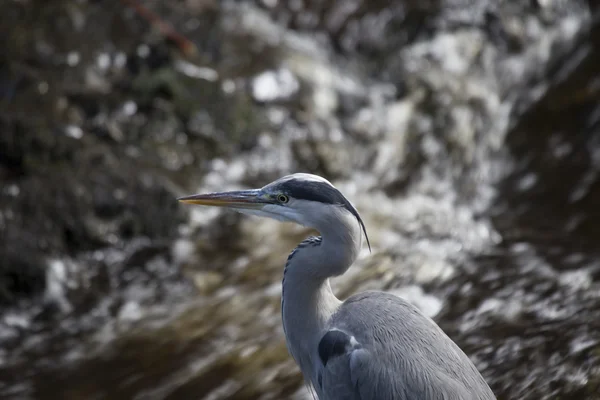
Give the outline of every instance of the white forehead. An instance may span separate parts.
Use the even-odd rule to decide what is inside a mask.
[[[280,183],[286,182],[291,180],[295,180],[301,182],[316,182],[325,183],[333,187],[333,185],[326,179],[320,176],[312,174],[304,173],[297,173],[289,175],[280,178],[275,182]]]

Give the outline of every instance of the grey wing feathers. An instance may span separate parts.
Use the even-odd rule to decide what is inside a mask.
[[[330,329],[323,337],[321,357],[326,356],[327,362],[322,364],[315,385],[321,400],[491,400],[496,399],[491,390],[469,359],[455,343],[451,341],[439,327],[412,305],[396,296],[380,292],[367,292],[350,297],[331,318]],[[330,333],[338,331],[344,334]]]

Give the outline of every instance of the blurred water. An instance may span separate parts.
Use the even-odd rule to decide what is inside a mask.
[[[2,91],[7,113],[1,119],[9,135],[2,160],[4,185],[0,202],[0,223],[7,243],[51,242],[45,246],[3,253],[32,265],[44,265],[43,291],[10,302],[0,316],[0,397],[10,399],[274,399],[307,397],[297,369],[285,349],[280,320],[280,280],[287,253],[310,232],[300,228],[203,208],[177,209],[175,199],[179,194],[260,186],[286,173],[304,171],[325,175],[356,205],[366,224],[374,252],[365,249],[350,272],[332,283],[340,298],[364,289],[385,289],[409,299],[429,313],[474,360],[500,399],[600,398],[599,314],[598,201],[598,25],[582,1],[469,2],[449,0],[422,2],[298,2],[294,1],[147,3],[198,45],[198,58],[183,59],[147,28],[147,23],[124,7],[101,7],[91,2],[61,2],[32,11],[27,4],[11,4],[5,13],[41,24],[37,34],[12,33],[32,45],[10,48],[9,83],[18,76],[27,81],[18,92]],[[17,159],[19,129],[52,133],[22,145],[31,161]],[[96,32],[97,38],[70,37],[75,32]],[[43,122],[20,120],[22,112]],[[63,241],[54,237],[68,231]]]

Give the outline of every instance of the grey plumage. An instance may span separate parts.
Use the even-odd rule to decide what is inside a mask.
[[[348,298],[330,319],[329,326],[354,336],[356,345],[337,357],[330,360],[322,369],[322,387],[317,390],[322,400],[334,399],[423,400],[465,400],[496,399],[479,373],[461,349],[432,321],[411,304],[396,296],[380,292],[364,292]]]
[[[356,260],[361,246],[362,234],[366,235],[365,226],[356,209],[333,185],[321,177],[305,174],[294,174],[280,179],[260,189],[190,196],[179,199],[187,203],[228,207],[244,213],[294,222],[319,230],[321,236],[307,238],[290,254],[285,265],[282,292],[282,320],[289,352],[299,366],[307,382],[312,385],[320,400],[491,400],[495,398],[490,388],[467,356],[433,321],[408,302],[396,296],[380,292],[367,292],[355,295],[342,302],[334,296],[328,279],[343,274]]]
[[[312,246],[317,246],[321,244],[322,240],[321,236],[310,236],[301,242],[289,255],[286,262],[284,269],[282,281],[282,297],[281,302],[282,318],[283,320],[283,315],[285,296],[285,286],[286,273],[289,265],[293,259],[294,255],[301,249]],[[285,333],[286,333],[285,328],[285,324],[283,327]]]

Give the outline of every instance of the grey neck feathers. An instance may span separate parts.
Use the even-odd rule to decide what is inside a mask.
[[[327,213],[323,213],[322,218],[314,222],[314,228],[320,232],[321,238],[309,238],[301,243],[290,255],[286,264],[286,269],[297,269],[298,279],[309,279],[319,281],[344,274],[356,259],[359,253],[362,241],[362,234],[361,227],[356,217],[346,210],[338,206],[332,205]]]
[[[282,313],[283,325],[289,350],[304,372],[312,374],[311,348],[317,349],[317,343],[311,343],[341,303],[332,292],[328,278],[343,274],[355,260],[360,250],[361,238],[360,226],[355,217],[345,211],[341,210],[332,214],[337,220],[323,221],[320,227],[316,227],[322,235],[321,237],[311,237],[302,242],[288,257],[284,273],[282,292]]]

